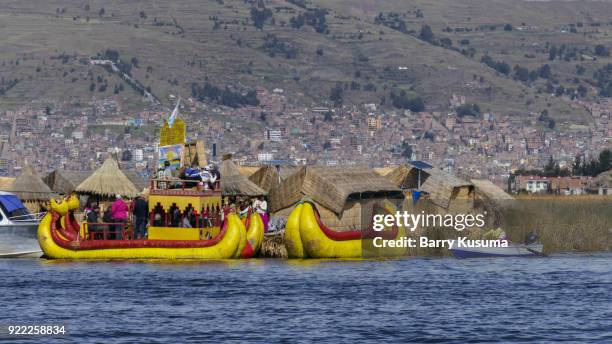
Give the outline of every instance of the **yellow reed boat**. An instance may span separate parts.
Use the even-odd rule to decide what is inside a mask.
[[[38,232],[39,243],[46,257],[53,259],[227,259],[245,257],[251,257],[256,254],[261,242],[258,235],[249,237],[244,225],[236,214],[228,214],[220,227],[200,228],[179,228],[160,226],[150,226],[148,239],[136,239],[132,237],[129,229],[124,232],[121,240],[107,239],[109,233],[92,230],[91,224],[79,224],[74,218],[73,211],[78,209],[78,199],[72,195],[69,199],[61,201],[53,200],[50,204],[50,211],[40,222]],[[159,211],[162,204],[175,206],[182,201],[179,197],[190,197],[173,190],[174,196],[156,200],[151,206]],[[257,214],[250,217],[249,233],[263,233],[263,225]],[[210,233],[215,231],[215,235],[207,239],[201,239],[203,232]],[[220,195],[213,195],[211,197],[220,199]],[[112,224],[101,224],[107,226],[112,226]],[[247,245],[247,238],[251,240]]]
[[[305,201],[296,205],[287,220],[284,239],[289,258],[350,258],[402,256],[408,251],[404,248],[392,248],[376,249],[372,243],[374,238],[378,237],[390,240],[396,240],[406,236],[405,228],[401,227],[394,227],[390,230],[376,232],[369,229],[357,231],[335,231],[324,225],[313,202]],[[388,213],[392,210],[384,208]]]
[[[148,199],[149,224],[146,239],[138,238],[131,223],[77,223],[74,213],[80,206],[79,199],[75,195],[63,200],[51,200],[50,210],[40,222],[38,230],[39,243],[46,257],[54,259],[223,259],[250,258],[257,255],[263,241],[264,233],[264,224],[258,213],[249,214],[245,225],[236,214],[227,212],[222,215],[222,198],[219,180],[210,182],[208,187],[193,180],[181,180],[173,179],[152,179]],[[202,165],[205,160],[204,142],[186,143],[185,123],[180,119],[175,119],[172,124],[165,122],[160,135],[160,146],[184,145],[186,166]]]

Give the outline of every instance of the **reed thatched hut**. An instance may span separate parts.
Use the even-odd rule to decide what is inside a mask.
[[[282,181],[299,171],[301,167],[297,166],[285,165],[265,165],[260,167],[255,171],[247,176],[250,180],[265,190],[269,192],[273,189],[279,187]]]
[[[91,171],[71,171],[60,169],[56,169],[43,178],[46,184],[55,192],[59,194],[69,194],[75,191],[76,187],[80,184],[90,175],[91,175]]]
[[[76,187],[79,185],[92,174],[92,171],[72,171],[60,169],[56,169],[43,178],[46,184],[55,192],[59,194],[69,194],[75,191]],[[122,171],[134,185],[138,190],[142,190],[148,186],[148,180],[142,177],[135,171],[127,170],[129,171],[122,170]]]
[[[276,188],[280,185],[281,179],[277,166],[266,165],[259,168],[253,173],[248,176],[248,179],[269,193],[273,188]]]
[[[323,222],[329,227],[336,230],[348,230],[361,229],[371,224],[372,216],[379,206],[386,202],[391,202],[396,208],[404,198],[402,191],[388,180],[368,168],[346,167],[308,167],[304,166],[299,168],[290,176],[282,180],[279,186],[271,189],[269,198],[271,211],[281,215],[288,215],[296,203],[305,198],[309,199],[316,204]]]
[[[35,213],[39,211],[44,204],[56,195],[44,182],[39,176],[35,170],[31,165],[26,165],[19,176],[12,183],[7,190],[8,191],[16,194],[30,211]]]
[[[468,208],[473,205],[474,187],[472,183],[458,178],[442,170],[420,161],[414,161],[407,164],[401,165],[396,168],[385,176],[395,185],[404,190],[412,190],[425,192],[427,197],[432,203],[441,208],[448,210],[454,201],[463,208]]]
[[[8,191],[8,190],[14,181],[16,179],[13,177],[0,177],[0,191]]]
[[[8,190],[9,191],[16,194],[22,201],[46,201],[55,196],[53,192],[38,175],[37,173],[31,165],[26,165],[19,176],[12,183]]]
[[[490,181],[485,179],[470,179],[471,183],[474,184],[476,192],[476,197],[491,202],[496,205],[501,206],[505,205],[513,201],[515,197],[513,197],[507,193],[501,188]]]
[[[100,168],[95,171],[76,187],[75,190],[78,193],[109,197],[119,194],[125,197],[134,197],[138,195],[139,191],[131,180],[120,169],[116,160],[110,157],[109,156]]]
[[[233,163],[231,154],[226,154],[223,158],[220,168],[221,180],[221,190],[223,196],[245,196],[254,197],[267,195],[268,193],[251,181],[239,171],[238,167]]]
[[[263,166],[237,166],[238,169],[241,174],[247,177],[249,177],[260,169]]]

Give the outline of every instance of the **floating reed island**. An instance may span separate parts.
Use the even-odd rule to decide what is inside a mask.
[[[276,228],[285,230],[268,234],[262,238],[261,249],[253,254],[262,257],[319,257],[317,244],[323,243],[331,256],[346,257],[365,253],[364,240],[368,238],[374,215],[398,210],[413,213],[448,215],[465,214],[485,214],[485,230],[502,227],[512,241],[521,242],[529,232],[537,232],[547,252],[609,250],[612,233],[611,196],[512,196],[488,180],[465,180],[422,162],[414,162],[387,168],[267,165],[258,167],[237,166],[227,154],[220,165],[221,175],[219,202],[226,197],[243,197],[247,199],[262,196],[267,199],[272,221]],[[0,180],[3,189],[14,192],[34,208],[38,208],[59,194],[75,193],[81,196],[93,197],[100,202],[110,201],[118,194],[130,198],[139,195],[148,183],[131,172],[122,171],[116,159],[108,158],[99,169],[93,172],[55,170],[42,180],[31,166],[26,166],[17,178]],[[461,231],[433,226],[405,232],[406,237],[426,236],[431,239],[453,239],[462,236],[473,240],[482,237],[483,229],[468,229]],[[412,256],[449,254],[444,248],[407,248],[402,254]],[[303,216],[297,216],[298,220],[291,222],[292,216],[300,206],[309,211],[308,220],[303,220]],[[308,239],[301,235],[303,226],[310,226],[320,236]],[[385,235],[398,235],[389,228]],[[335,245],[342,241],[350,242],[345,245]],[[293,237],[286,231],[293,228]]]

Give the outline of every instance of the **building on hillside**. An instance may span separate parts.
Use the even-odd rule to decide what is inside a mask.
[[[525,191],[529,193],[552,193],[562,195],[579,195],[587,193],[592,177],[582,176],[550,177],[534,176],[516,176],[514,183],[512,185],[512,191],[515,192]]]

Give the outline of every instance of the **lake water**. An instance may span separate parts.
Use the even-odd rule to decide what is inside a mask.
[[[529,259],[509,258],[456,260],[451,258],[390,260],[318,261],[259,260],[185,263],[148,261],[140,262],[76,262],[17,259],[0,260],[0,325],[33,324],[64,324],[68,334],[62,337],[11,337],[12,342],[115,343],[251,342],[270,343],[321,342],[339,343],[452,342],[460,343],[492,341],[509,342],[612,342],[612,253],[590,255],[576,254]]]

